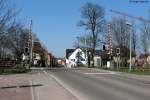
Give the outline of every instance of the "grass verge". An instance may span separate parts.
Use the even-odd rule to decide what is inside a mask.
[[[98,67],[96,68],[110,71],[122,72],[131,74],[142,75],[150,75],[150,69],[146,70],[140,69],[132,69],[130,73],[129,70],[127,67],[123,67],[118,69],[110,68],[104,68]]]
[[[29,70],[24,67],[18,67],[14,68],[0,68],[0,74],[16,74],[23,73],[27,73]]]

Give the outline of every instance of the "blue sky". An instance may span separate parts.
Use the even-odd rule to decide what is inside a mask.
[[[82,34],[84,34],[84,29],[77,26],[77,24],[81,17],[80,10],[80,9],[85,3],[89,2],[101,5],[105,10],[105,16],[106,20],[111,20],[112,17],[118,16],[120,15],[113,14],[108,10],[110,9],[114,9],[131,14],[132,15],[139,16],[143,16],[144,18],[148,18],[148,9],[150,9],[150,1],[147,3],[132,3],[128,1],[130,0],[12,0],[12,2],[18,7],[16,8],[22,9],[19,17],[21,21],[22,19],[26,27],[28,27],[30,19],[34,20],[33,21],[33,32],[37,34],[38,37],[41,41],[47,48],[49,52],[51,52],[57,57],[65,57],[65,52],[66,48],[73,48],[73,43],[76,39],[76,37]]]

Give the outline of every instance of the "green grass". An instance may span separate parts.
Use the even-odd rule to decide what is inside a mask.
[[[112,71],[121,72],[129,73],[130,74],[143,75],[150,75],[150,69],[148,70],[136,69],[132,69],[130,73],[129,70],[127,67],[121,67],[120,69],[108,68],[102,68],[98,67],[101,69]]]
[[[22,73],[26,73],[30,70],[28,70],[24,67],[17,67],[15,68],[0,68],[0,74],[17,74]]]
[[[140,75],[150,75],[150,71],[130,71],[132,72],[128,72],[128,73]]]

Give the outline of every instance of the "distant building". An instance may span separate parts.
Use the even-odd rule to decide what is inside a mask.
[[[61,66],[61,67],[65,66],[65,58],[58,58],[56,59],[57,61],[57,66]]]
[[[77,48],[75,49],[66,49],[66,67],[70,67],[68,68],[74,67],[80,65],[88,66],[88,63],[92,64],[90,63],[92,63],[91,58],[91,50],[87,50],[87,52],[85,49]],[[101,66],[102,63],[101,54],[102,51],[100,50],[95,50],[94,61],[94,66]]]
[[[76,49],[67,49],[66,52],[66,67],[70,68],[73,67],[80,65],[86,65],[87,64],[87,60],[85,52],[82,52],[84,51],[79,48]]]
[[[55,57],[50,53],[48,53],[47,58],[47,66],[50,67],[55,67],[57,63],[57,61]]]
[[[148,65],[148,63],[147,59],[149,55],[150,54],[141,54],[138,58],[135,63],[135,66],[140,67],[146,67],[144,66]]]
[[[38,42],[34,42],[34,46],[33,50],[34,54],[33,61],[33,65],[37,67],[52,67],[56,66],[56,60],[55,56],[52,55],[52,53],[48,53],[48,51],[42,47],[41,43],[37,41]]]
[[[32,54],[34,55],[33,58],[33,65],[37,67],[37,66],[41,66],[39,64],[39,62],[41,59],[40,55],[37,53]]]
[[[114,66],[117,66],[117,63],[119,63],[119,66],[123,67],[121,66],[128,67],[130,63],[130,57],[129,59],[130,55],[130,49],[125,46],[119,45],[115,47],[114,46],[112,54],[113,58],[114,63],[113,61]],[[135,62],[136,56],[135,52],[132,52],[132,59],[131,57],[132,64],[131,62],[132,66],[133,66]],[[121,53],[117,54],[117,48],[121,49],[120,50],[120,52]]]

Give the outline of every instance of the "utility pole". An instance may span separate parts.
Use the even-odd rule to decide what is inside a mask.
[[[30,21],[29,30],[29,37],[30,49],[29,57],[30,59],[30,67],[31,67],[33,60],[33,41],[32,28],[32,20]]]
[[[131,30],[132,24],[128,22],[126,23],[129,27],[130,39],[130,59],[129,72],[131,72],[132,60],[132,31]]]
[[[111,27],[111,23],[108,23],[108,48],[110,56],[111,56],[112,52],[112,36]]]
[[[108,23],[108,50],[109,58],[109,62],[107,63],[109,63],[108,67],[111,67],[112,63],[111,62],[112,58],[111,60],[112,56],[112,36],[111,27],[111,23]]]

